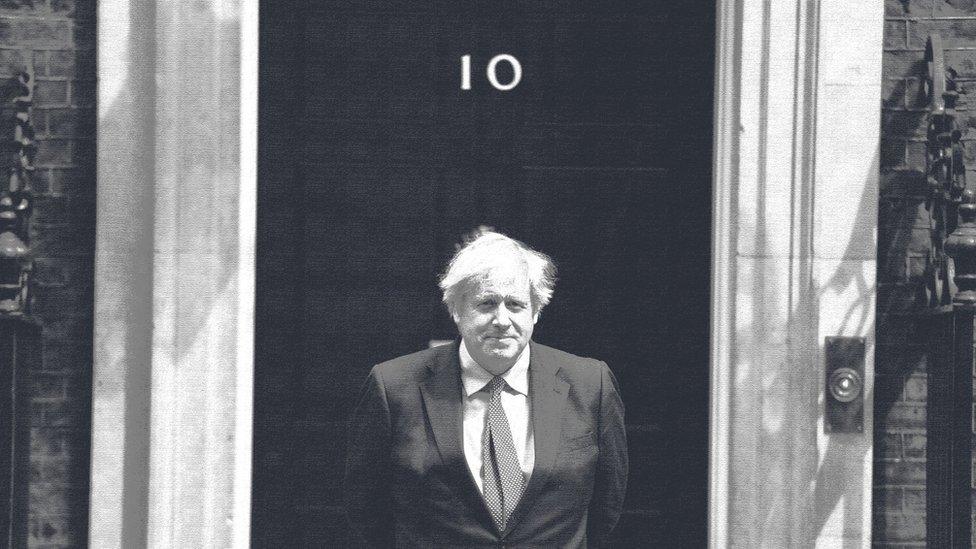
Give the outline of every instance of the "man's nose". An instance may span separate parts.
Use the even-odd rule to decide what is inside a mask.
[[[505,305],[501,303],[496,309],[493,321],[494,324],[500,326],[508,326],[510,323],[510,313]]]

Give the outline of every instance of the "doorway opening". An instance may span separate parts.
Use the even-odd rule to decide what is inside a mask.
[[[340,505],[346,419],[370,366],[457,335],[441,302],[435,280],[462,236],[480,225],[490,226],[552,256],[560,270],[555,294],[536,327],[535,340],[573,353],[605,360],[619,379],[626,408],[632,472],[625,510],[616,534],[618,544],[704,546],[707,532],[708,384],[712,111],[715,9],[711,2],[693,6],[615,1],[585,4],[559,1],[533,4],[467,1],[411,3],[321,2],[292,0],[261,3],[261,45],[252,543],[259,547],[288,540],[314,547],[344,542],[346,528]]]

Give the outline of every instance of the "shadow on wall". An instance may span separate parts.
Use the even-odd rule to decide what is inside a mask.
[[[814,505],[814,518],[810,541],[811,545],[836,513],[841,522],[844,547],[861,547],[863,538],[872,534],[863,530],[865,488],[863,483],[851,480],[863,478],[866,456],[872,445],[872,434],[866,431],[858,434],[837,433],[826,435],[826,446],[821,453],[822,457],[810,483]],[[841,257],[856,260],[841,262],[836,270],[818,288],[813,303],[819,303],[828,294],[842,294],[859,296],[849,305],[836,329],[838,334],[866,334],[873,330],[869,320],[873,313],[872,307],[876,280],[865,280],[859,251],[864,249],[864,244],[852,238]],[[874,185],[864,185],[857,212],[857,219],[872,219],[876,215],[877,197]],[[826,395],[822,395],[817,403],[817,429],[822,429],[824,408]],[[878,174],[879,160],[877,153],[870,164],[869,174]],[[866,404],[874,400],[873,388],[868,386],[863,397]],[[823,381],[818,377],[816,394],[822,394]],[[867,347],[866,354],[870,357],[875,349]],[[817,354],[822,364],[824,357]],[[861,230],[860,238],[866,237]],[[821,364],[816,364],[819,373]]]
[[[814,547],[819,536],[843,537],[844,547],[862,547],[865,535],[864,498],[873,496],[861,481],[874,433],[844,434],[823,434],[824,397],[822,343],[815,334],[819,334],[821,307],[829,304],[831,295],[857,296],[841,314],[835,331],[839,334],[869,334],[876,280],[866,280],[863,262],[864,238],[870,238],[868,231],[858,230],[839,254],[830,254],[841,259],[832,273],[822,273],[822,264],[830,261],[811,260],[819,250],[795,250],[787,272],[799,281],[788,281],[799,295],[793,296],[787,313],[792,334],[778,324],[783,315],[770,310],[769,295],[784,295],[782,276],[758,268],[752,283],[752,324],[738,328],[738,341],[752,341],[753,354],[745,356],[757,373],[749,377],[761,380],[761,403],[742,405],[756,407],[754,417],[762,418],[759,437],[751,451],[758,452],[756,479],[762,479],[756,491],[767,491],[759,515],[752,522],[759,539],[788,546]],[[864,185],[856,213],[858,219],[872,220],[878,211],[878,200],[874,184]],[[755,250],[767,250],[771,245],[766,230],[764,180],[760,182]],[[877,402],[873,416],[883,420],[890,406],[892,388],[885,385],[877,396],[869,386],[864,402]],[[915,217],[906,217],[901,232],[896,231],[895,239],[908,240]],[[880,155],[875,153],[867,173],[871,180],[880,171]],[[812,196],[812,180],[802,182],[801,196]],[[800,215],[812,216],[813,204],[800,204]],[[885,101],[895,101],[905,93],[904,85]],[[814,227],[814,219],[800,219],[799,227]],[[800,235],[801,246],[809,246],[813,235]],[[764,368],[768,362],[786,362],[780,368]],[[878,306],[878,314],[883,316],[887,301]],[[769,349],[781,349],[772,357]],[[789,487],[788,495],[784,495],[783,487]]]
[[[769,491],[755,525],[763,534],[758,538],[787,546],[813,546],[830,522],[830,536],[843,536],[845,546],[861,547],[863,532],[864,484],[853,480],[862,479],[867,453],[871,447],[871,433],[822,435],[824,406],[821,341],[817,339],[821,303],[830,295],[855,295],[859,297],[843,312],[837,333],[862,334],[869,330],[874,281],[865,279],[861,251],[866,247],[857,234],[847,244],[841,257],[852,261],[839,261],[836,270],[824,279],[818,280],[811,250],[795,254],[789,273],[800,278],[794,286],[800,295],[793,298],[788,317],[793,333],[784,333],[784,327],[776,324],[783,315],[763,314],[770,308],[769,295],[783,295],[782,281],[758,268],[753,283],[753,324],[739,328],[739,339],[751,338],[756,354],[747,358],[762,380],[760,411],[761,427],[756,447],[759,451],[758,478],[766,479]],[[867,185],[859,200],[858,219],[872,219],[878,202],[872,185]],[[764,230],[765,219],[757,219],[757,249],[768,249],[769,242]],[[786,362],[778,369],[763,367],[770,361]],[[877,155],[871,162],[872,174],[879,168]],[[783,501],[783,487],[790,487],[789,501]],[[800,226],[813,227],[812,220],[800,221]],[[809,216],[813,210],[808,203],[802,210]],[[869,403],[875,396],[869,390],[864,397]],[[769,349],[782,349],[775,356],[769,356]],[[765,206],[761,204],[756,208],[761,213]]]
[[[875,434],[867,432],[862,435],[828,435],[823,457],[812,482],[816,514],[810,543],[842,504],[845,545],[860,546],[851,540],[852,535],[872,535],[871,531],[858,534],[863,518],[863,485],[846,483],[844,479],[859,478],[864,465],[865,452],[870,448]],[[877,207],[881,237],[878,246],[879,252],[878,263],[879,279],[899,266],[903,269],[907,268],[904,255],[892,251],[908,249],[922,198],[924,174],[916,170],[903,170],[883,179],[881,194],[889,198],[893,191],[903,203],[900,208],[890,209],[891,202],[884,200],[878,205],[878,196],[868,192],[862,193],[858,217],[869,218]],[[861,297],[845,312],[841,333],[864,333],[871,303],[872,290],[876,282],[864,280],[862,273],[849,264],[843,264],[819,291],[818,300],[824,293],[845,291]],[[865,402],[874,404],[874,425],[883,425],[892,405],[902,393],[909,369],[904,372],[894,372],[893,379],[900,381],[892,384],[888,376],[893,372],[885,372],[864,395]],[[893,292],[878,291],[878,302],[876,306],[876,323],[882,323],[896,309],[904,309],[906,291],[911,304],[918,289],[917,284],[912,284]],[[907,124],[914,128],[925,118],[925,112],[900,112],[912,119],[883,117],[881,133],[884,137],[895,132],[895,125]],[[904,81],[900,81],[883,103],[886,107],[898,104],[907,91]],[[873,514],[872,530],[876,532],[885,530],[884,515]],[[880,160],[877,156],[872,164],[872,173],[880,173]],[[925,68],[924,62],[912,69],[916,74]],[[859,245],[854,242],[848,242],[848,251]],[[875,453],[883,453],[885,449],[875,446]],[[824,403],[821,399],[818,412],[822,413]]]
[[[236,53],[240,30],[239,20],[223,18],[212,9],[213,2],[173,3],[166,16],[182,22],[184,28],[171,43],[161,44],[157,29],[157,10],[163,4],[118,0],[111,3],[128,16],[128,28],[111,28],[111,22],[100,22],[100,30],[128,38],[116,48],[99,47],[100,70],[127,70],[127,75],[100,82],[98,128],[100,159],[98,167],[98,249],[96,253],[96,355],[99,364],[93,398],[96,414],[101,404],[104,427],[95,424],[96,436],[121,422],[125,432],[108,434],[93,455],[103,463],[119,462],[122,470],[94,471],[93,482],[122,492],[94,494],[93,505],[118,506],[93,510],[92,519],[107,521],[93,526],[116,534],[122,547],[144,546],[148,529],[152,361],[166,354],[153,353],[154,300],[179,306],[173,344],[174,357],[164,356],[189,371],[205,371],[204,364],[190,364],[188,354],[213,328],[213,314],[224,294],[236,295],[237,237],[237,174],[220,172],[225,165],[236,166],[238,123],[236,117],[214,125],[220,100],[212,100],[213,113],[193,112],[208,100],[240,93],[237,80],[225,82],[210,74],[213,60],[207,52]],[[179,262],[204,258],[199,270],[211,277],[204,288],[177,279],[176,295],[160,295],[166,291],[154,277],[154,262],[162,257],[175,263],[177,277],[190,270]],[[162,103],[178,93],[185,109],[183,122],[177,129],[157,124],[159,109],[170,109],[167,119],[172,120],[173,103]],[[157,64],[157,52],[174,45],[185,50],[178,72]],[[157,137],[163,135],[170,146],[174,130],[182,134],[178,150],[157,151]],[[170,207],[175,219],[157,219],[159,200]],[[175,240],[161,240],[157,227],[175,231]],[[161,165],[174,157],[185,162],[184,166]],[[235,150],[221,149],[232,143]]]
[[[844,483],[844,479],[858,478],[863,470],[865,453],[875,441],[875,454],[885,453],[881,439],[874,440],[874,433],[867,432],[862,435],[829,435],[822,459],[811,484],[816,511],[810,544],[839,506],[843,504],[843,517],[845,545],[859,546],[850,536],[873,535],[871,531],[858,534],[862,521],[864,489],[861,484]],[[861,196],[857,217],[868,219],[877,208],[879,223],[878,264],[879,280],[895,269],[908,270],[909,266],[902,252],[908,248],[924,197],[924,172],[908,169],[895,172],[882,179],[880,192],[883,197],[879,206],[878,196],[866,191]],[[861,297],[845,312],[841,333],[865,333],[875,280],[867,281],[853,263],[846,263],[827,280],[817,296],[817,301],[826,292],[847,292]],[[893,403],[898,400],[903,391],[905,382],[914,365],[912,364],[903,371],[886,371],[864,395],[865,402],[873,403],[874,426],[883,426]],[[905,310],[906,299],[911,308],[920,287],[915,283],[910,283],[892,292],[877,291],[876,323],[881,325],[892,312]],[[917,127],[926,116],[925,112],[899,111],[904,117],[882,117],[881,136],[898,133],[895,126]],[[885,107],[897,106],[909,90],[902,79],[882,102]],[[885,532],[884,514],[872,514],[872,531]],[[911,70],[912,75],[925,71],[925,62],[919,61]],[[871,173],[880,173],[880,158],[875,157]],[[900,207],[892,207],[892,202],[886,199],[895,197],[903,203]],[[854,241],[848,243],[848,251],[862,247]],[[822,398],[817,412],[823,414]]]

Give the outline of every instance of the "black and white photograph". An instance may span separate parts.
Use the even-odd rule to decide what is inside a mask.
[[[254,469],[252,479],[252,544],[274,546],[281,538],[380,547],[585,546],[706,543],[708,320],[714,6],[663,8],[652,3],[496,2],[467,1],[412,3],[296,3],[292,10],[264,10],[259,104],[257,273],[255,323]],[[493,406],[492,378],[505,381]],[[508,481],[506,467],[519,469]]]
[[[0,0],[0,174],[0,472],[0,547],[49,549],[171,547],[340,548],[971,547],[974,538],[976,305],[976,0],[720,0],[686,3],[556,0]]]

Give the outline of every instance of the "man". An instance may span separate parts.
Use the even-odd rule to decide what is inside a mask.
[[[373,547],[598,547],[605,544],[619,516],[624,495],[628,468],[622,402],[612,373],[602,361],[578,357],[531,341],[534,325],[552,294],[556,273],[550,258],[498,233],[485,231],[458,251],[440,282],[444,301],[460,332],[460,341],[395,359],[373,367],[351,421],[345,484],[347,512],[354,531]]]

